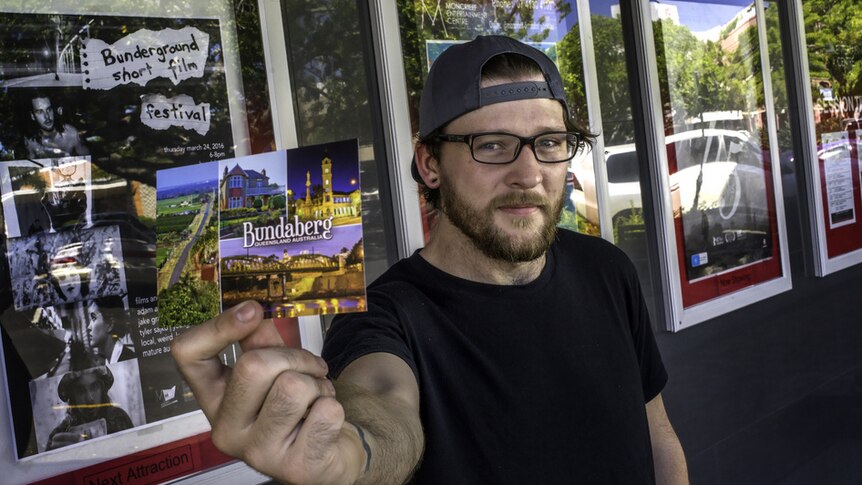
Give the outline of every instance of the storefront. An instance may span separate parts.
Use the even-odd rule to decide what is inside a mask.
[[[696,332],[718,335],[717,347],[742,337],[720,330],[743,312],[770,314],[770,304],[815,296],[839,277],[862,290],[862,173],[858,145],[862,135],[862,46],[854,2],[733,0],[651,2],[606,0],[349,0],[91,1],[0,1],[0,192],[3,224],[2,290],[3,364],[0,413],[10,416],[0,451],[11,482],[81,483],[118,476],[131,483],[196,476],[200,481],[247,482],[265,478],[219,454],[207,440],[208,425],[168,354],[170,342],[183,325],[209,317],[222,301],[264,292],[295,343],[318,352],[332,313],[363,310],[364,292],[355,290],[422,246],[435,219],[420,198],[409,170],[421,89],[431,63],[445,48],[487,33],[512,36],[544,51],[560,68],[574,113],[597,135],[593,149],[571,161],[560,227],[608,239],[622,248],[636,264],[662,350],[674,355],[693,351]],[[97,438],[59,449],[51,439],[65,415],[64,377],[93,369],[108,369],[112,397],[123,409],[131,425],[88,429]],[[254,252],[265,232],[246,231],[242,249],[228,249],[248,220],[264,211],[288,215],[277,231],[293,231],[317,246]],[[126,359],[98,349],[93,311],[122,322]],[[672,420],[684,422],[697,411],[666,399]],[[338,244],[329,251],[311,231],[334,230]],[[304,291],[297,273],[331,273]],[[775,328],[747,341],[756,351],[782,329]],[[710,448],[682,431],[683,444],[708,454]],[[155,318],[177,314],[192,320],[169,326]],[[282,156],[283,175],[262,159]],[[807,391],[798,389],[781,398],[786,402],[802,399]],[[103,355],[89,366],[72,361],[81,356]],[[810,328],[799,339],[828,337]],[[855,367],[851,363],[833,366],[837,374]],[[226,348],[223,358],[231,363],[237,352]]]

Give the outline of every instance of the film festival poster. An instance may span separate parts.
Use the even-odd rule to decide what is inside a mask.
[[[250,298],[261,302],[266,314],[278,319],[314,315],[364,311],[366,307],[359,171],[358,144],[356,139],[219,162],[219,270],[223,310]]]
[[[159,327],[156,312],[155,171],[234,155],[218,20],[208,19],[173,19],[82,15],[0,14],[0,161],[0,190],[2,197],[2,323],[4,364],[10,396],[31,396],[10,402],[18,458],[26,457],[196,410],[197,406],[167,352],[175,331]],[[78,413],[74,389],[96,381],[104,393],[96,398],[122,409],[99,416]],[[64,422],[73,436],[51,437]],[[125,389],[130,382],[137,390]]]

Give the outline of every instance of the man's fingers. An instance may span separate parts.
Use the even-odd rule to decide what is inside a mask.
[[[231,343],[244,339],[253,333],[260,324],[263,311],[257,302],[247,301],[198,326],[189,329],[172,341],[172,354],[181,372],[191,387],[202,410],[211,421],[221,401],[229,371],[221,362],[218,357],[219,352]]]
[[[243,352],[247,352],[251,350],[270,347],[277,347],[286,346],[272,319],[267,319],[262,322],[255,331],[243,339],[239,341]]]
[[[280,475],[285,463],[274,462],[266,457],[279,456],[287,457],[287,461],[301,469],[306,465],[302,450],[291,446],[305,425],[305,420],[313,403],[324,397],[334,397],[335,390],[327,379],[314,378],[308,375],[285,372],[278,376],[267,395],[254,424],[244,432],[249,441],[244,449],[239,451],[247,462],[267,473]],[[298,482],[305,483],[300,478]]]
[[[246,445],[245,435],[254,441],[269,440],[272,433],[282,433],[280,439],[289,432],[304,415],[309,404],[320,395],[320,386],[317,382],[326,375],[327,368],[323,360],[304,350],[281,348],[265,348],[244,353],[238,360],[227,385],[217,418],[213,423],[213,438],[217,445],[223,443],[225,453],[236,454]]]
[[[285,449],[283,453],[290,458],[279,465],[281,474],[295,478],[298,483],[324,473],[333,476],[342,476],[347,465],[343,451],[340,447],[339,441],[345,421],[344,407],[333,397],[321,395],[311,406],[306,417],[299,428],[295,440],[290,435],[284,443]]]

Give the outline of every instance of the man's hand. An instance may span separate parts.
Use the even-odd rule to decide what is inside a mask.
[[[212,425],[212,441],[222,452],[241,459],[261,472],[280,480],[298,484],[333,483],[353,483],[365,470],[366,456],[356,428],[345,421],[344,408],[335,398],[335,389],[326,376],[328,369],[323,360],[304,350],[285,348],[272,320],[262,320],[262,309],[257,303],[249,301],[227,311],[213,319],[187,331],[173,341],[172,352],[180,371],[191,387],[202,410]],[[239,341],[244,352],[232,370],[218,359],[219,352],[231,343]]]
[[[58,432],[52,436],[47,446],[48,451],[58,448],[63,447],[83,441],[87,438],[80,433],[74,432]]]

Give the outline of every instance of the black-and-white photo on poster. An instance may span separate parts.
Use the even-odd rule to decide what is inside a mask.
[[[123,294],[127,292],[125,273],[119,227],[108,226],[82,230],[53,233],[44,232],[25,237],[7,240],[7,253],[10,270],[14,305],[16,310]]]
[[[137,360],[128,360],[122,362],[83,369],[48,378],[30,381],[30,392],[38,452],[60,448],[133,428],[145,423]]]
[[[233,157],[234,145],[230,118],[220,26],[217,19],[206,19],[0,13],[0,160],[91,155],[93,163],[109,173],[154,185],[153,177],[156,169]]]
[[[5,219],[7,237],[14,238],[33,235],[39,232],[56,232],[66,227],[89,227],[92,223],[91,165],[87,157],[68,157],[56,159],[39,159],[8,162],[0,162],[0,191],[3,195],[2,202]]]

